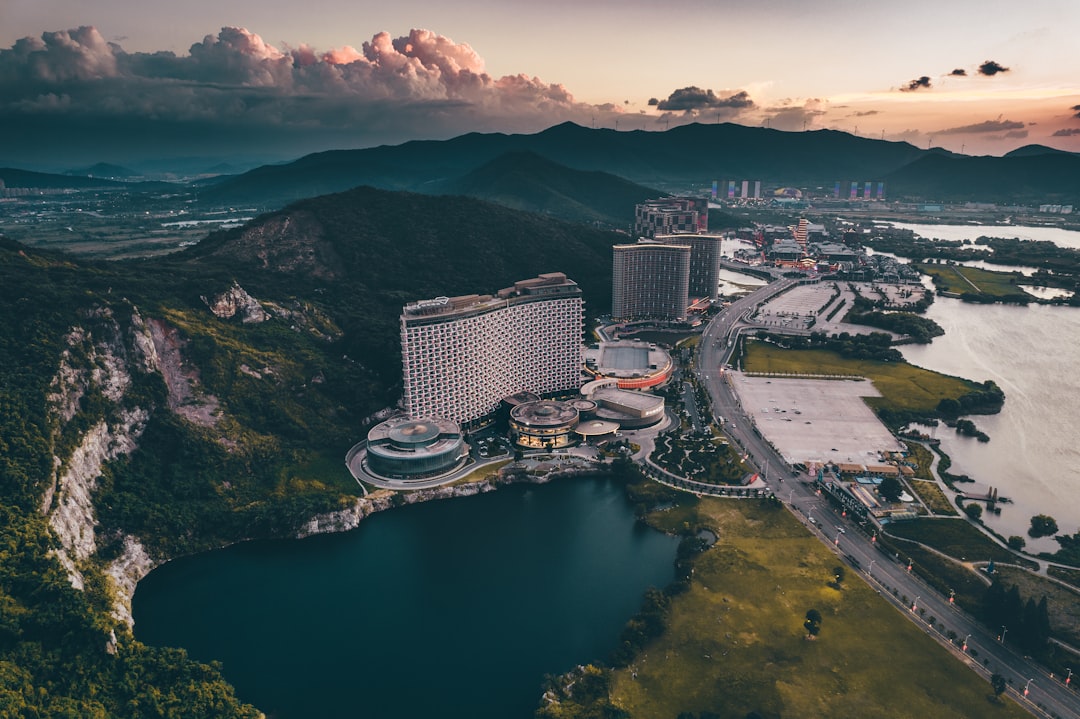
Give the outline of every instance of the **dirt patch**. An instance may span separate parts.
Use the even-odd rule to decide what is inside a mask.
[[[216,397],[203,391],[200,382],[198,368],[184,358],[185,341],[176,328],[161,320],[151,319],[147,322],[165,383],[168,390],[168,406],[171,411],[200,426],[211,428],[216,427],[219,417],[219,403]]]

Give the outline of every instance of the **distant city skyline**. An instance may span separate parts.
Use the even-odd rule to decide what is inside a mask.
[[[328,0],[313,8],[242,0],[172,4],[126,0],[6,0],[0,17],[0,164],[41,165],[178,156],[291,158],[314,151],[451,137],[469,132],[535,132],[564,121],[622,130],[659,130],[689,122],[729,122],[791,131],[827,129],[974,154],[1002,154],[1025,144],[1040,144],[1080,152],[1080,61],[1071,35],[1080,24],[1080,4],[1067,0],[1035,0],[1019,5],[969,0],[947,3],[920,0],[885,6],[842,0],[820,4],[779,0],[765,4],[677,0],[661,5],[640,0],[531,3],[474,0],[453,4],[414,0],[385,4]]]

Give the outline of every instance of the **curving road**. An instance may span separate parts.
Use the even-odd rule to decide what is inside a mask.
[[[751,325],[744,318],[757,306],[799,282],[795,279],[780,279],[737,300],[715,317],[703,333],[695,370],[709,393],[714,415],[723,422],[726,433],[749,455],[747,459],[762,473],[768,486],[811,531],[855,568],[880,594],[969,666],[987,678],[997,672],[1010,681],[1009,693],[1025,708],[1039,717],[1080,717],[1080,698],[1073,688],[1065,686],[1063,676],[1050,676],[1047,671],[1011,648],[1005,629],[1005,642],[907,570],[907,558],[884,553],[857,525],[841,517],[808,481],[800,481],[780,455],[753,430],[748,415],[742,411],[737,397],[723,376],[737,344],[738,334]],[[942,634],[949,629],[968,639],[964,652]],[[937,618],[936,629],[926,623],[918,609],[925,609],[925,617]],[[1030,689],[1027,699],[1022,694],[1026,685]],[[915,611],[910,605],[918,597]],[[1080,682],[1080,667],[1075,668]],[[979,659],[971,657],[974,649]],[[905,605],[900,598],[909,597]]]

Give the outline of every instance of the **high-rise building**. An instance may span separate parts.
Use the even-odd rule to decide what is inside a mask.
[[[699,234],[695,235],[680,234],[676,235],[656,235],[654,240],[665,244],[688,245],[691,249],[688,297],[695,299],[715,299],[718,295],[720,279],[722,250],[720,236]]]
[[[578,388],[581,384],[583,316],[583,300],[580,288],[563,273],[550,273],[519,282],[493,295],[469,295],[457,297],[439,297],[406,305],[401,316],[401,333],[405,411],[412,417],[440,417],[466,424],[495,412],[503,398],[525,390],[547,396]]]
[[[675,245],[651,241],[643,241],[636,244],[617,245],[613,247],[612,317],[618,320],[641,319],[656,319],[673,321],[686,320],[688,306],[691,247],[686,244]]]
[[[659,234],[708,232],[708,198],[668,197],[635,205],[635,222],[634,231],[637,236],[651,238]]]

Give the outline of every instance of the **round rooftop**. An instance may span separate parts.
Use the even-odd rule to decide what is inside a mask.
[[[391,429],[388,434],[391,441],[398,445],[421,445],[429,443],[440,436],[441,429],[435,422],[420,420],[411,420]]]
[[[539,400],[518,405],[511,410],[511,420],[520,424],[533,427],[552,427],[561,426],[574,421],[578,418],[578,411],[572,403],[553,400]]]

